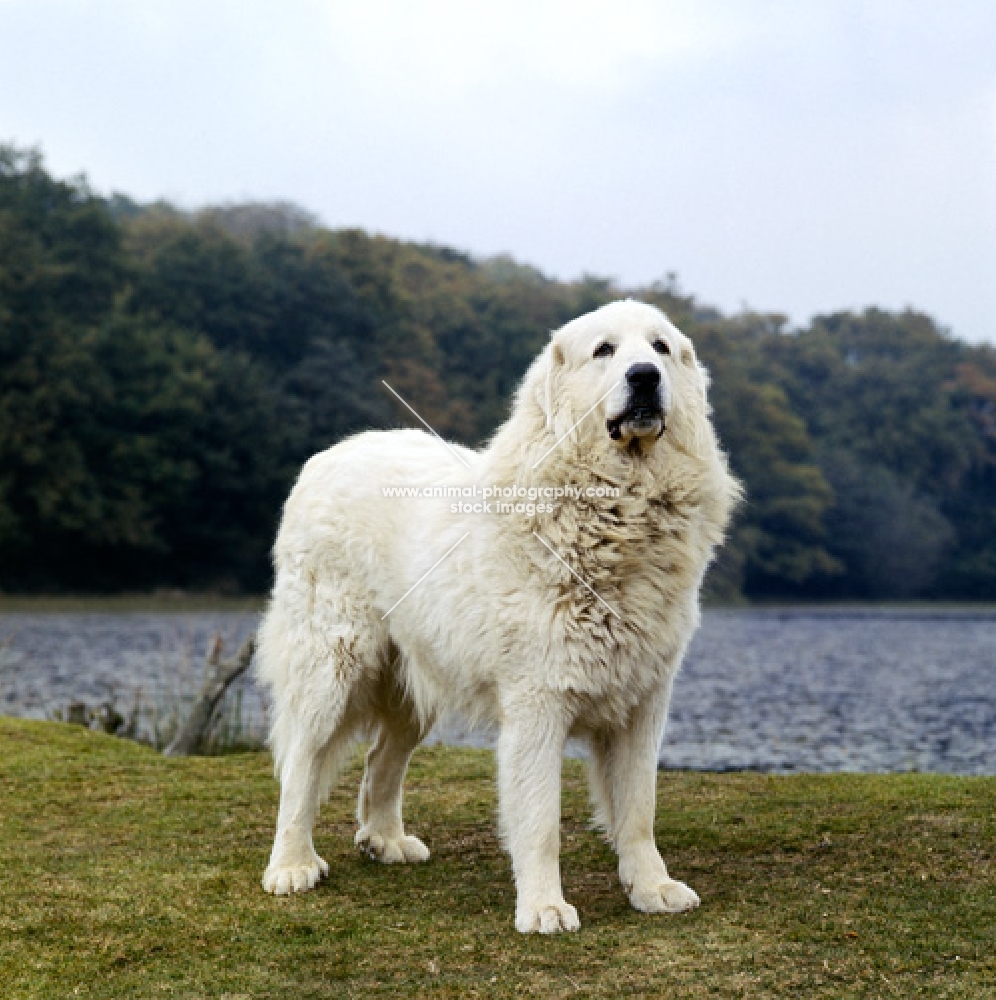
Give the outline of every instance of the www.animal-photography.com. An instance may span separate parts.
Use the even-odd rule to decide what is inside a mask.
[[[757,2],[747,0],[493,3],[312,0],[269,5],[4,0],[0,9],[0,977],[10,998],[560,997],[979,998],[996,996],[996,422],[996,12],[985,3]]]

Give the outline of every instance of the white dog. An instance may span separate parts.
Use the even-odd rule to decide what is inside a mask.
[[[382,862],[426,861],[428,848],[402,826],[402,783],[410,755],[441,712],[451,710],[499,724],[497,755],[500,827],[512,860],[517,892],[515,926],[520,932],[577,930],[578,912],[563,898],[559,867],[560,774],[565,738],[579,735],[590,743],[590,785],[597,818],[618,853],[620,878],[634,908],[647,912],[682,912],[699,904],[695,892],[669,875],[653,838],[657,761],[674,677],[699,619],[698,590],[739,492],[708,419],[707,376],[688,341],[658,309],[627,299],[581,317],[559,329],[525,376],[509,418],[481,453],[451,445],[420,431],[369,432],[350,438],[307,462],[287,502],[275,547],[276,583],[260,632],[259,673],[272,690],[276,710],[270,740],[282,789],[275,841],[262,885],[275,894],[311,889],[329,868],[312,847],[312,826],[353,738],[365,732],[374,736],[359,794],[357,845]]]

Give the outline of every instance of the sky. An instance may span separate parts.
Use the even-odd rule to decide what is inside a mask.
[[[683,290],[730,313],[745,308],[783,313],[799,325],[816,313],[875,306],[923,309],[957,337],[996,344],[996,4],[990,0],[688,0],[500,0],[355,0],[281,0],[0,0],[0,141],[39,147],[58,176],[85,172],[97,192],[121,191],[141,201],[166,198],[186,208],[248,200],[289,200],[307,208],[329,226],[355,226],[401,238],[438,242],[484,257],[505,252],[559,279],[595,273],[634,287],[676,272]]]

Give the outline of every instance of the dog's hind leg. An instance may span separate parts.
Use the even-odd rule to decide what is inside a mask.
[[[608,839],[612,840],[612,833],[615,824],[612,799],[611,750],[611,739],[606,733],[597,732],[590,737],[590,752],[588,764],[589,795],[593,809],[593,826],[604,833]]]
[[[290,584],[279,588],[259,630],[260,676],[271,685],[276,705],[270,740],[281,788],[276,834],[269,862],[262,879],[265,890],[278,894],[309,890],[329,869],[313,848],[312,833],[319,806],[331,791],[358,725],[364,721],[364,711],[387,638],[376,619],[354,604],[347,607],[339,594],[329,586],[326,593],[297,593]]]
[[[429,860],[429,850],[419,838],[405,833],[402,816],[402,791],[404,778],[411,755],[425,733],[425,728],[418,717],[413,704],[394,684],[393,678],[386,676],[382,680],[376,704],[378,726],[374,742],[367,754],[365,768],[358,799],[357,818],[360,825],[355,837],[355,844],[370,857],[385,863],[419,862]]]
[[[263,886],[266,891],[279,895],[311,889],[328,871],[328,864],[318,855],[313,846],[312,833],[319,806],[334,781],[350,743],[349,733],[336,734],[319,747],[299,735],[292,737],[290,746],[286,748],[280,770],[281,793],[276,833],[269,863],[263,877]]]

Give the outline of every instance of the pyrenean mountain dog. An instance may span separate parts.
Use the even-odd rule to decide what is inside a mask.
[[[669,875],[653,838],[657,761],[673,680],[699,619],[698,594],[705,570],[724,533],[738,490],[708,419],[707,377],[688,339],[656,308],[627,299],[582,316],[557,331],[524,377],[509,418],[485,449],[476,453],[420,431],[367,432],[346,440],[307,462],[286,504],[274,551],[276,583],[260,632],[259,674],[272,690],[275,712],[270,740],[282,789],[276,835],[263,886],[277,895],[311,889],[329,869],[311,842],[315,815],[356,735],[373,736],[359,793],[357,845],[383,863],[427,861],[430,851],[402,826],[402,784],[410,756],[440,713],[451,710],[499,725],[497,752],[500,829],[511,856],[517,892],[515,926],[521,932],[577,930],[578,912],[563,898],[559,867],[560,775],[565,738],[578,735],[590,745],[590,786],[597,820],[618,852],[620,880],[634,908],[649,913],[688,911],[700,902],[694,891]]]

